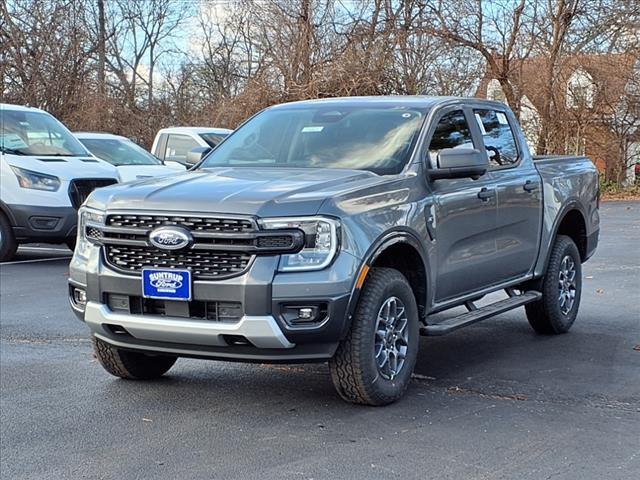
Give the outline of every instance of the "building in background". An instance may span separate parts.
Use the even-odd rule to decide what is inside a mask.
[[[606,178],[619,180],[627,184],[634,183],[636,166],[640,163],[640,60],[632,55],[611,54],[607,55],[583,55],[567,57],[557,69],[554,90],[550,92],[542,74],[546,69],[546,59],[542,57],[533,57],[522,62],[517,77],[517,84],[520,101],[519,117],[528,143],[532,151],[538,151],[541,127],[541,113],[545,107],[545,102],[551,97],[551,111],[554,118],[553,140],[550,145],[554,152],[577,155],[586,155],[593,159],[600,171],[606,174]],[[476,96],[505,102],[505,96],[497,79],[485,76],[480,83]]]

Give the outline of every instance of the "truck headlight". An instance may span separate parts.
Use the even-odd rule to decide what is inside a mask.
[[[11,166],[18,180],[20,187],[24,188],[49,191],[57,191],[59,188],[61,183],[58,177],[37,172],[13,166]]]
[[[103,211],[84,206],[79,209],[78,228],[78,239],[87,240],[93,243],[97,243],[101,240],[102,232],[99,228],[105,226],[105,212]]]
[[[279,265],[279,272],[321,270],[331,263],[338,249],[340,223],[336,220],[324,217],[306,217],[288,218],[279,218],[261,219],[260,224],[264,229],[288,229],[297,228],[304,232],[305,240],[303,249],[296,254],[282,254]]]

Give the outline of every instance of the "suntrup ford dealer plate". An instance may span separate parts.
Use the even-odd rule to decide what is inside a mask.
[[[191,300],[191,272],[187,270],[161,269],[153,269],[149,268],[142,270],[142,278],[143,296],[147,298],[179,300],[186,301]]]

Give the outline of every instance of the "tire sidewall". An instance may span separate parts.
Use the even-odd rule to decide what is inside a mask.
[[[356,313],[359,326],[363,331],[360,348],[363,353],[362,371],[365,383],[375,386],[377,396],[382,398],[386,401],[392,401],[400,397],[408,386],[417,358],[419,335],[418,315],[416,301],[407,281],[397,272],[398,277],[394,276],[386,283],[382,291],[365,289]],[[398,297],[404,303],[408,320],[408,347],[405,362],[399,374],[392,380],[387,379],[381,375],[378,369],[375,357],[375,332],[377,324],[377,315],[384,302],[392,296]]]
[[[556,333],[563,333],[569,330],[576,318],[578,313],[581,298],[582,286],[582,275],[580,254],[574,242],[564,236],[557,245],[549,266],[544,284],[545,289],[544,293],[547,304],[545,309],[550,313],[549,318],[551,326]],[[566,256],[570,256],[574,262],[575,266],[576,276],[575,282],[576,288],[576,293],[573,305],[570,311],[566,314],[562,313],[558,300],[559,273],[562,261]]]

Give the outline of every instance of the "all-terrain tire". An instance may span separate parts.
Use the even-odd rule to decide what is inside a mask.
[[[545,276],[533,287],[542,292],[542,298],[538,301],[525,305],[527,318],[531,326],[538,334],[559,334],[568,332],[575,320],[578,312],[582,286],[581,260],[579,252],[573,240],[569,236],[558,235],[553,244]],[[561,303],[563,294],[567,302],[566,286],[563,290],[563,285],[567,284],[573,284],[569,291],[573,291],[573,295],[570,308],[568,303]],[[574,274],[572,280],[565,279],[567,265],[572,265]]]
[[[372,268],[369,273],[367,279],[361,292],[349,332],[340,343],[334,356],[329,362],[332,380],[339,395],[346,401],[359,404],[378,406],[389,404],[399,399],[408,387],[417,358],[419,334],[418,311],[415,297],[408,281],[399,271],[389,268]],[[403,364],[395,377],[387,378],[382,374],[376,358],[376,330],[378,326],[378,317],[382,307],[393,297],[400,300],[405,309],[407,334],[406,353]]]
[[[8,261],[13,258],[18,247],[18,245],[10,223],[4,214],[0,211],[0,261]]]
[[[121,349],[111,345],[93,336],[94,352],[103,368],[112,375],[125,379],[142,380],[159,378],[164,374],[173,366],[177,359],[175,356],[161,355],[153,355],[130,351]]]

